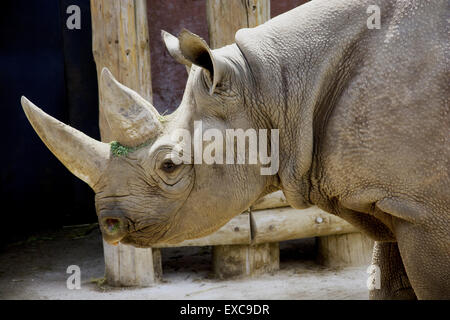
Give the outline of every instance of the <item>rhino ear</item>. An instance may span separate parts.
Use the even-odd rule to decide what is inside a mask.
[[[161,36],[163,41],[164,41],[166,48],[168,52],[177,62],[186,66],[188,74],[189,74],[192,63],[192,62],[185,58],[182,53],[180,48],[180,44],[178,38],[177,38],[171,34],[163,30],[161,30]]]
[[[183,28],[178,37],[180,50],[183,56],[191,62],[191,63],[201,67],[209,73],[211,81],[210,94],[213,93],[215,88],[222,78],[225,68],[224,63],[216,57],[205,41],[200,37]]]
[[[162,129],[161,117],[158,112],[151,103],[147,101],[136,92],[118,82],[107,68],[104,68],[101,73],[100,86],[100,92],[104,107],[101,111],[105,118],[110,128],[111,132],[110,138],[126,146],[135,147],[142,144],[155,137]]]
[[[21,102],[24,111],[28,119],[35,130],[45,144],[56,157],[76,176],[93,188],[103,173],[107,165],[110,154],[110,146],[91,138],[79,131],[61,122],[50,116],[36,106],[23,96]]]

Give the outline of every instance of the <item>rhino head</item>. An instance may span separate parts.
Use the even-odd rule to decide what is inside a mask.
[[[204,236],[217,230],[233,217],[245,210],[262,195],[277,189],[278,181],[276,175],[261,175],[262,163],[248,164],[222,164],[191,161],[175,161],[174,155],[193,141],[173,140],[173,132],[182,130],[194,136],[199,133],[194,124],[201,121],[202,126],[200,134],[211,128],[222,134],[229,128],[257,128],[262,125],[251,120],[246,104],[253,79],[248,72],[245,59],[235,44],[214,51],[199,37],[184,29],[177,38],[163,31],[163,39],[170,54],[190,70],[185,92],[181,104],[175,112],[167,116],[161,116],[151,104],[132,90],[119,83],[106,68],[102,72],[99,85],[104,105],[102,115],[111,129],[111,143],[106,143],[95,140],[48,115],[24,97],[21,102],[24,110],[32,126],[49,149],[72,173],[85,182],[95,191],[96,210],[104,239],[111,244],[120,242],[140,247],[148,247],[158,243],[175,243],[185,240]],[[214,141],[211,137],[202,141],[204,151]]]

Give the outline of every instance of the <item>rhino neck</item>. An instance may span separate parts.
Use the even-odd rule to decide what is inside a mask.
[[[365,1],[322,1],[318,0],[304,5],[279,16],[260,26],[252,29],[242,29],[236,35],[236,42],[246,58],[255,79],[255,100],[259,102],[253,106],[253,113],[265,118],[272,127],[280,129],[280,165],[279,176],[282,188],[289,203],[294,207],[303,208],[310,206],[311,174],[311,168],[316,167],[315,151],[320,140],[321,133],[333,108],[358,66],[365,49],[358,44],[368,31],[366,10],[368,5]]]

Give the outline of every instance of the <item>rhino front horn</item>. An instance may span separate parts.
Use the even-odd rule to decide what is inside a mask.
[[[147,101],[136,92],[118,82],[107,68],[104,68],[101,73],[100,86],[100,93],[104,108],[100,111],[104,116],[111,131],[109,136],[112,140],[117,141],[123,145],[131,147],[135,147],[142,144],[155,137],[161,130],[162,126],[161,121],[161,117],[158,112],[151,103]]]
[[[93,189],[107,165],[110,153],[110,148],[109,144],[100,142],[65,124],[48,115],[23,96],[21,102],[24,111],[27,117],[34,129],[45,144],[56,157],[76,176],[85,182]]]

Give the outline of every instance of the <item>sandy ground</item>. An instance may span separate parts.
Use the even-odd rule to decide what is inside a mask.
[[[104,266],[101,237],[96,226],[80,228],[67,228],[55,233],[42,234],[31,238],[24,242],[11,245],[0,252],[0,299],[368,299],[366,267],[335,269],[325,268],[314,263],[313,255],[314,249],[314,239],[285,242],[280,245],[281,270],[275,273],[245,279],[217,280],[210,273],[211,250],[207,247],[197,248],[174,248],[162,250],[164,277],[162,282],[150,288],[112,288],[102,283]],[[78,265],[81,270],[81,290],[67,290],[66,281],[69,276],[66,272],[68,265]]]

